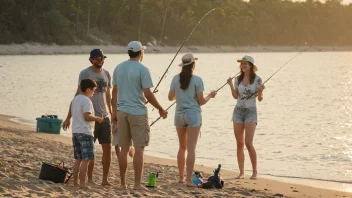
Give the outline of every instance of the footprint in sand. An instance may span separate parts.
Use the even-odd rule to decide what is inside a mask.
[[[63,192],[66,191],[63,187],[57,186],[59,187],[55,187],[54,189],[59,192]]]
[[[248,192],[244,191],[237,192],[239,193],[239,194],[247,196],[252,196],[252,194]]]
[[[227,190],[233,191],[237,191],[237,188],[235,187],[229,187],[231,188],[227,188]]]
[[[7,192],[6,188],[2,187],[0,187],[0,193],[6,193]]]
[[[45,193],[37,192],[38,197],[39,196],[46,197],[50,197],[51,194],[49,193]]]

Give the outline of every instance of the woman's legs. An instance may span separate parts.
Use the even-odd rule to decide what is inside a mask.
[[[179,149],[177,157],[178,168],[179,170],[179,182],[182,183],[184,182],[184,174],[186,159],[187,141],[187,134],[186,132],[187,128],[176,128],[178,136],[179,142]]]
[[[237,146],[237,156],[238,164],[240,171],[239,175],[235,178],[238,179],[244,179],[244,158],[245,160],[244,151],[244,124],[242,123],[238,123],[234,121],[233,124],[234,132],[236,140]]]
[[[246,123],[245,124],[245,141],[246,147],[249,153],[250,158],[251,160],[253,173],[250,179],[256,179],[257,177],[257,160],[256,151],[253,145],[253,139],[257,123],[253,122],[248,122]]]
[[[201,127],[200,126],[198,127],[193,127],[187,128],[187,158],[186,162],[187,166],[187,177],[186,182],[187,186],[196,186],[192,183],[192,179],[191,179],[194,168],[195,160],[196,155],[195,154],[196,147]]]

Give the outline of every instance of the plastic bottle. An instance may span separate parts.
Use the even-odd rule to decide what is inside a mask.
[[[203,184],[203,180],[200,178],[195,174],[193,174],[192,177],[192,181],[195,185],[199,187],[200,186]]]

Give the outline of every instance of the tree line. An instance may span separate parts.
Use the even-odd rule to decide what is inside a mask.
[[[187,44],[196,45],[203,45],[253,46],[260,45],[283,46],[292,45],[299,46],[303,45],[332,46],[352,46],[352,5],[342,5],[340,0],[328,0],[323,3],[316,0],[308,0],[304,2],[294,2],[286,0],[251,0],[247,1],[237,0],[0,0],[0,44],[33,42],[47,44],[70,45],[97,44],[119,44],[124,45],[131,40],[141,40],[144,44],[148,42],[155,45],[179,45],[188,35],[192,29],[202,16],[213,8],[219,8],[207,16],[194,32]]]

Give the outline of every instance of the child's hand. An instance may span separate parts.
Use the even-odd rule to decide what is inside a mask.
[[[97,120],[97,122],[102,123],[104,121],[104,117],[98,117]]]
[[[63,122],[62,127],[65,132],[70,126],[70,119],[67,119]]]

